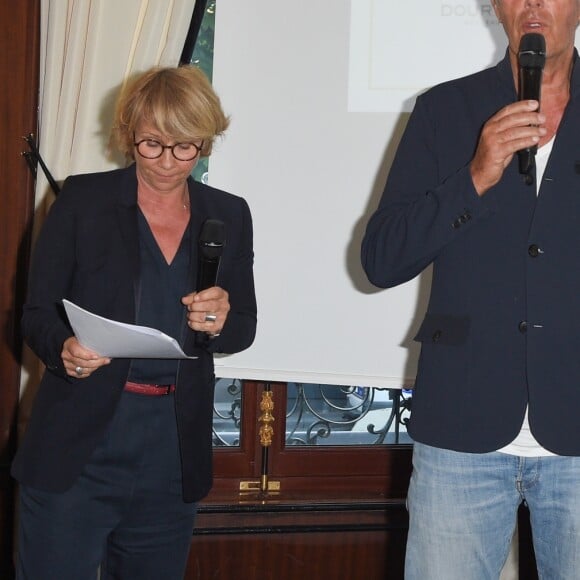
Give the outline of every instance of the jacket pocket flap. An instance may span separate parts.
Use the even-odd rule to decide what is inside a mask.
[[[423,343],[427,342],[436,343],[447,345],[461,345],[465,343],[469,334],[470,320],[468,317],[462,317],[447,315],[427,314],[414,340]]]

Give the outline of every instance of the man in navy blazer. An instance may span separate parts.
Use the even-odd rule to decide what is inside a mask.
[[[510,42],[506,57],[495,67],[436,87],[419,96],[394,160],[379,208],[370,219],[362,247],[362,262],[370,281],[384,288],[404,283],[433,265],[432,289],[427,312],[415,339],[422,344],[409,429],[414,441],[413,473],[409,493],[410,526],[406,565],[406,579],[497,579],[508,552],[519,504],[524,500],[530,508],[538,568],[549,578],[574,578],[580,566],[580,273],[580,70],[573,40],[580,15],[579,0],[530,1],[496,0],[492,4]],[[542,84],[542,102],[518,100],[518,50],[523,34],[538,33],[546,38],[546,60]],[[531,174],[520,174],[517,151],[540,145]]]

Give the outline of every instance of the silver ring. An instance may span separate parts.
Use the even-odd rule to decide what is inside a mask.
[[[84,369],[82,367],[78,366],[75,368],[75,372],[79,377],[83,375]]]
[[[217,316],[213,314],[206,314],[205,317],[205,322],[215,322],[217,318]]]

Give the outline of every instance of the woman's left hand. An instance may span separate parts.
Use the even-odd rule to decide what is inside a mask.
[[[188,325],[192,330],[204,332],[211,336],[215,336],[219,335],[225,323],[230,309],[229,294],[222,288],[215,286],[199,292],[194,292],[183,297],[182,302],[187,308],[187,315]]]
[[[103,357],[81,345],[76,336],[72,336],[64,341],[61,353],[61,358],[67,375],[80,379],[85,379],[102,366],[110,364],[111,358],[107,357]]]

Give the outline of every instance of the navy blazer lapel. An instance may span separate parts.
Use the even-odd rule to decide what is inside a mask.
[[[139,238],[137,216],[137,180],[134,164],[125,170],[119,183],[118,194],[117,215],[121,236],[124,241],[124,248],[119,249],[120,252],[125,252],[127,257],[127,273],[131,278],[133,282],[134,292],[134,305],[135,309],[134,318],[138,310],[140,295],[140,257]]]
[[[188,180],[188,188],[191,212],[190,217],[190,238],[191,242],[190,255],[190,264],[188,276],[189,287],[194,291],[196,288],[198,273],[198,243],[203,223],[209,217],[207,204],[201,187],[190,177]]]

